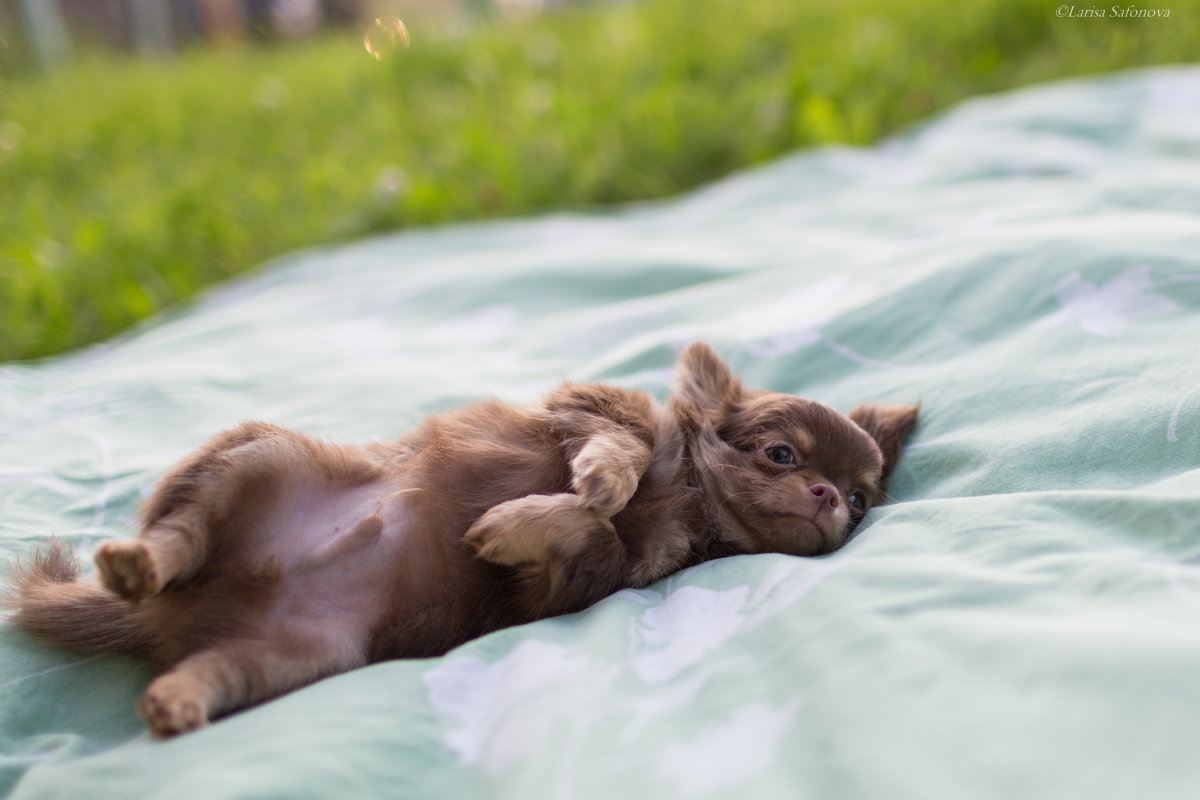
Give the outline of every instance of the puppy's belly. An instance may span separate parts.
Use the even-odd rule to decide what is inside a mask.
[[[320,477],[293,480],[282,488],[277,502],[252,534],[254,554],[269,557],[280,569],[280,579],[261,625],[272,634],[346,650],[348,654],[362,652],[372,629],[385,612],[397,581],[408,583],[407,596],[435,594],[440,572],[416,523],[409,490],[391,481],[379,481],[351,488],[333,486]]]

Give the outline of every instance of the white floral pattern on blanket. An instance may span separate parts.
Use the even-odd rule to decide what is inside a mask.
[[[550,742],[561,742],[564,749],[583,746],[594,731],[614,726],[623,742],[636,743],[651,725],[692,702],[710,681],[728,668],[708,658],[729,640],[797,606],[811,589],[837,570],[829,565],[780,559],[755,586],[742,585],[720,590],[685,584],[682,576],[668,580],[665,591],[627,590],[604,602],[641,605],[642,611],[630,622],[627,658],[602,659],[554,642],[526,638],[493,663],[471,655],[451,655],[423,674],[429,700],[444,725],[443,744],[461,760],[496,778],[517,765],[527,767],[543,759]],[[799,694],[782,698],[755,697],[755,691],[746,691],[747,702],[730,709],[728,714],[673,742],[655,768],[655,775],[690,797],[729,789],[749,780],[772,763],[776,751],[802,707]],[[557,786],[573,779],[559,772],[564,754],[559,753]],[[612,693],[619,699],[613,704],[604,700]]]

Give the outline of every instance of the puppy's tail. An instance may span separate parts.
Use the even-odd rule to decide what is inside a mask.
[[[78,581],[79,567],[73,552],[62,542],[52,539],[36,551],[31,558],[17,565],[7,578],[3,601],[15,612],[10,620],[14,625],[46,643],[87,652],[117,651],[147,657],[153,649],[154,640],[135,606],[97,585]]]

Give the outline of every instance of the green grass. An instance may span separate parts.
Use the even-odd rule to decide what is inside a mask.
[[[834,142],[865,144],[971,95],[1059,77],[1195,58],[1200,0],[1172,0],[1170,20],[1058,19],[1055,2],[1011,0],[851,0],[807,2],[756,0],[646,0],[642,3],[593,5],[451,38],[413,29],[411,47],[376,62],[355,38],[328,38],[288,47],[191,52],[167,64],[89,55],[52,74],[0,73],[0,360],[36,358],[102,339],[272,256],[295,248],[409,226],[666,196],[798,147]]]

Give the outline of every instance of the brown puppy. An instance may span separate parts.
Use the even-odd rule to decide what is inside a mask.
[[[53,541],[11,579],[16,625],[49,642],[84,650],[129,652],[150,658],[165,670],[146,689],[139,708],[154,734],[165,736],[198,728],[212,718],[330,675],[382,659],[436,655],[490,630],[584,608],[620,588],[644,586],[689,564],[740,553],[822,554],[840,547],[874,503],[918,414],[915,406],[863,406],[847,417],[821,404],[789,395],[744,389],[709,347],[696,343],[680,356],[675,392],[665,408],[645,394],[599,385],[563,385],[534,407],[516,408],[495,402],[438,415],[398,442],[361,448],[327,444],[274,426],[250,422],[218,436],[168,474],[144,508],[139,538],[101,543],[94,555],[100,583],[81,581],[71,551]]]

